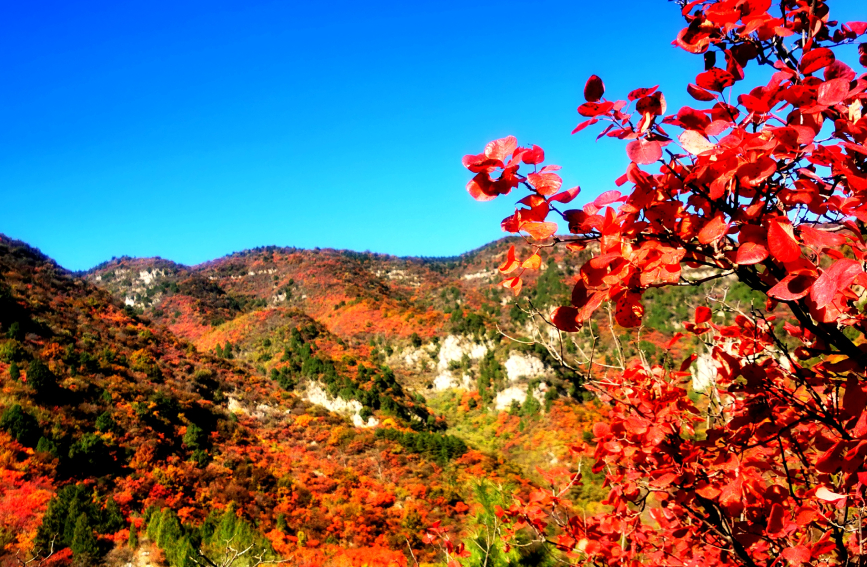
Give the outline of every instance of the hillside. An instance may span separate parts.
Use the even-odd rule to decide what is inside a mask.
[[[551,307],[568,302],[572,262],[557,254],[546,255],[534,284],[517,302],[500,286],[498,269],[511,245],[523,251],[521,240],[506,239],[450,259],[402,258],[342,251],[265,248],[238,253],[191,268],[161,259],[116,258],[84,274],[71,274],[22,242],[0,241],[0,376],[2,380],[0,438],[5,454],[0,512],[0,534],[7,558],[58,541],[60,560],[89,553],[120,563],[130,561],[129,532],[170,565],[182,565],[186,547],[217,551],[216,526],[226,524],[250,541],[296,564],[406,564],[414,558],[434,559],[434,549],[421,545],[420,530],[438,520],[458,534],[471,534],[485,508],[481,479],[508,487],[502,497],[544,481],[539,469],[573,465],[570,446],[593,441],[590,429],[608,410],[583,386],[637,357],[669,364],[698,349],[697,340],[684,340],[671,350],[662,348],[699,301],[751,301],[730,284],[686,286],[646,304],[650,330],[626,331],[602,314],[576,336],[560,336],[541,321]],[[599,479],[586,471],[575,501],[592,508],[605,497]],[[91,548],[74,542],[80,508],[88,511],[84,530],[96,534]],[[165,542],[170,527],[181,547]],[[720,309],[721,322],[732,316]]]
[[[290,322],[305,317],[320,330],[316,343],[333,359],[347,363],[366,357],[391,368],[401,389],[413,400],[437,410],[436,423],[473,446],[519,466],[528,477],[538,479],[536,465],[565,458],[568,447],[587,430],[587,418],[562,417],[569,423],[585,423],[578,431],[561,426],[549,409],[556,400],[562,414],[585,415],[584,401],[592,398],[583,385],[641,357],[652,363],[678,364],[688,354],[703,355],[698,337],[683,338],[670,348],[664,348],[698,304],[711,304],[720,323],[731,322],[737,310],[761,300],[729,280],[672,288],[665,295],[647,292],[645,327],[637,330],[622,329],[603,311],[577,335],[559,335],[542,321],[552,307],[569,303],[569,291],[575,276],[576,255],[542,251],[540,270],[529,277],[530,284],[517,300],[499,284],[503,277],[498,271],[512,245],[520,258],[528,256],[526,243],[518,238],[505,238],[455,258],[400,258],[370,253],[268,247],[241,252],[197,266],[183,267],[163,260],[122,258],[102,265],[84,275],[90,281],[109,290],[132,311],[142,314],[194,343],[199,350],[243,360],[264,376],[295,376],[299,369],[287,361]],[[349,390],[332,387],[330,397],[362,404],[354,420],[368,419],[375,409]],[[328,398],[292,384],[301,397],[334,408]],[[708,275],[706,270],[686,270],[683,282],[697,281]],[[541,429],[555,432],[534,440],[530,421],[542,423]],[[706,356],[699,358],[699,365],[710,363]]]
[[[421,399],[403,391],[392,374],[369,358],[369,349],[347,346],[303,313],[282,307],[273,328],[262,327],[285,347],[276,374],[264,376],[244,362],[198,351],[193,344],[127,311],[112,296],[69,273],[25,244],[0,237],[0,381],[0,455],[0,540],[7,561],[55,546],[54,561],[105,556],[118,563],[130,560],[125,543],[134,524],[139,538],[163,546],[170,565],[183,553],[159,535],[173,525],[187,546],[218,546],[207,527],[217,522],[299,564],[340,559],[354,565],[375,560],[405,562],[404,551],[409,540],[421,556],[431,553],[420,547],[420,528],[436,520],[460,526],[467,511],[466,481],[479,475],[526,484],[515,472],[440,432],[445,424],[429,411]],[[332,400],[363,398],[377,429],[355,427],[349,417],[310,404],[292,392],[294,385]]]

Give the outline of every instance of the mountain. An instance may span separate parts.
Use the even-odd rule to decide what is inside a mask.
[[[591,424],[605,418],[607,405],[594,398],[587,384],[635,358],[670,364],[701,347],[695,338],[662,348],[698,301],[726,294],[729,301],[752,301],[730,282],[689,286],[646,300],[648,329],[627,332],[602,313],[574,336],[552,332],[544,321],[553,306],[567,303],[577,261],[558,252],[542,252],[541,265],[517,301],[501,286],[498,268],[513,245],[521,259],[529,255],[522,239],[504,239],[455,258],[404,258],[347,251],[267,247],[236,253],[195,267],[164,260],[120,257],[84,273],[72,274],[27,245],[0,236],[0,447],[0,540],[7,558],[56,546],[52,562],[103,557],[110,564],[154,562],[185,566],[193,552],[221,553],[228,539],[243,541],[298,564],[388,565],[435,559],[435,550],[421,544],[420,530],[439,520],[461,538],[474,532],[491,509],[491,489],[506,507],[511,497],[545,481],[538,469],[573,464],[569,447],[592,441]],[[575,500],[592,509],[605,497],[599,480],[586,468]],[[535,553],[531,547],[510,553]]]
[[[185,545],[220,547],[202,530],[230,518],[239,534],[246,529],[275,551],[299,564],[343,558],[350,563],[403,558],[408,539],[421,557],[431,554],[419,545],[420,528],[435,520],[459,525],[467,514],[465,482],[482,471],[490,478],[526,483],[516,472],[443,433],[444,423],[430,412],[421,399],[404,390],[389,371],[370,358],[371,348],[348,345],[292,306],[255,310],[275,316],[263,329],[283,349],[276,376],[263,374],[242,360],[213,356],[163,327],[132,314],[108,293],[67,271],[27,245],[0,236],[0,375],[3,387],[0,402],[0,538],[7,560],[55,545],[54,561],[107,555],[117,562],[131,560],[125,543],[132,523],[141,537],[160,544],[161,533],[174,523]],[[338,411],[363,409],[339,396],[362,399],[374,413],[364,425],[377,422],[378,428],[353,426],[352,419],[308,402],[291,390],[304,385],[306,393]],[[164,551],[170,564],[178,564],[181,551],[172,546]]]

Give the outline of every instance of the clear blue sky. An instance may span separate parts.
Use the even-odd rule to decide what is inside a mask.
[[[158,256],[192,264],[258,245],[347,248],[403,255],[453,255],[500,237],[499,221],[513,210],[513,199],[477,204],[463,189],[470,176],[459,161],[465,153],[478,153],[488,140],[514,133],[522,144],[537,143],[546,149],[550,162],[562,165],[566,186],[582,185],[584,200],[611,188],[627,163],[622,144],[608,139],[594,144],[595,131],[572,136],[584,81],[592,72],[602,76],[612,97],[637,87],[661,83],[671,106],[690,102],[682,89],[701,69],[701,61],[669,45],[682,23],[676,5],[662,0],[619,2],[376,2],[157,1],[59,2],[1,0],[0,11],[0,232],[32,243],[70,269],[86,269],[115,255]],[[867,18],[857,0],[831,3],[842,20]]]

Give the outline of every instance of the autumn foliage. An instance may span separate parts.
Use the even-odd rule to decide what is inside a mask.
[[[659,87],[639,88],[611,101],[599,76],[588,79],[575,133],[600,124],[599,136],[623,140],[630,163],[617,186],[580,208],[567,209],[580,189],[563,190],[557,166],[545,165],[541,147],[520,147],[513,136],[493,141],[480,154],[464,156],[463,164],[475,175],[466,187],[475,199],[487,201],[522,187],[528,191],[501,226],[534,244],[529,257],[517,257],[514,247],[500,267],[506,287],[519,295],[525,275],[540,268],[538,252],[551,245],[593,252],[574,278],[571,303],[550,313],[550,322],[562,331],[577,332],[604,303],[612,306],[617,324],[627,329],[642,325],[643,296],[649,289],[693,285],[717,279],[735,279],[766,296],[767,303],[736,312],[733,325],[714,324],[713,313],[732,309],[721,301],[700,307],[683,329],[704,341],[713,362],[713,381],[697,402],[686,395],[693,356],[672,367],[636,363],[620,375],[599,380],[590,369],[585,382],[608,407],[606,420],[594,426],[592,443],[575,445],[574,452],[592,459],[594,470],[606,473],[608,511],[597,515],[570,514],[569,488],[581,475],[563,475],[563,489],[540,491],[500,513],[514,534],[523,529],[548,542],[573,563],[607,565],[719,565],[846,564],[863,562],[867,483],[867,413],[865,319],[867,244],[867,119],[861,115],[867,98],[867,77],[851,65],[867,66],[867,42],[847,65],[843,60],[867,29],[867,23],[834,21],[824,1],[698,0],[681,6],[686,25],[673,44],[701,57],[695,81],[685,87],[695,104],[670,111]],[[747,67],[766,67],[767,83],[748,83]],[[554,218],[567,224],[569,235],[560,235]],[[703,269],[700,280],[689,275]]]

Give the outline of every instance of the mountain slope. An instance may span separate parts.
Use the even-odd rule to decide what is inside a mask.
[[[27,245],[0,237],[0,456],[0,540],[7,558],[55,540],[58,560],[71,555],[104,554],[116,542],[125,541],[131,523],[141,531],[168,509],[190,543],[210,521],[228,509],[266,538],[276,551],[299,564],[349,555],[368,562],[371,557],[403,557],[407,539],[417,546],[420,528],[436,519],[460,524],[466,512],[464,482],[484,469],[486,476],[524,482],[515,473],[439,432],[442,426],[420,400],[407,393],[369,355],[369,346],[344,348],[338,339],[305,315],[282,307],[275,311],[271,337],[283,332],[285,346],[274,374],[264,375],[241,360],[214,356],[128,312],[111,295],[70,274]],[[284,387],[286,377],[320,391],[347,390],[350,398],[368,395],[367,406],[385,434],[354,426],[347,418],[308,403]],[[83,533],[98,534],[91,547],[82,544]]]

